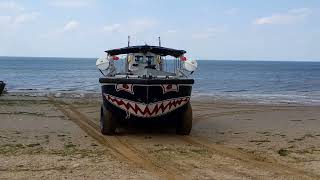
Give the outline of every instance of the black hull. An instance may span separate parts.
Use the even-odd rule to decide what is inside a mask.
[[[1,81],[0,82],[0,95],[2,95],[4,91],[5,85],[5,83]]]
[[[159,119],[171,117],[175,114],[179,113],[184,110],[184,107],[189,103],[194,80],[190,79],[172,79],[168,80],[154,79],[132,79],[100,78],[100,82],[102,87],[103,105],[105,108],[109,110],[120,119]]]

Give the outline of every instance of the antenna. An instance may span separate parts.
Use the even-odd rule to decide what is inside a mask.
[[[159,47],[161,47],[161,39],[159,35],[158,39],[159,43]]]
[[[128,47],[130,47],[130,36],[128,36]]]

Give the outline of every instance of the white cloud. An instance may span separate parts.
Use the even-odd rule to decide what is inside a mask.
[[[3,25],[7,25],[11,23],[12,19],[12,17],[10,16],[0,16],[0,24]]]
[[[68,24],[67,22],[63,28],[62,32],[67,32],[76,30],[79,26],[80,25],[79,22],[75,21],[76,20],[72,20],[68,22]]]
[[[27,12],[23,6],[13,1],[4,1],[0,2],[0,13],[1,11],[0,20],[1,27],[2,29],[11,28],[15,28],[23,24],[29,23],[35,21],[39,15],[39,13],[37,12]]]
[[[134,28],[138,28],[144,30],[142,29],[147,29],[153,27],[156,23],[157,22],[151,19],[145,18],[141,18],[143,19],[136,19],[129,22],[129,25],[133,27]]]
[[[24,9],[25,8],[21,5],[11,1],[6,1],[8,2],[0,2],[0,10],[3,11],[7,10],[10,11],[23,11]]]
[[[93,1],[94,0],[53,0],[48,3],[52,6],[67,8],[77,8],[89,6]]]
[[[40,35],[39,37],[45,39],[53,39],[58,38],[69,32],[74,32],[79,28],[80,24],[79,22],[75,20],[70,20],[72,21],[67,22],[64,26],[51,31]]]
[[[21,14],[15,17],[14,20],[14,24],[21,24],[34,21],[38,17],[39,13],[35,12],[30,12],[32,13],[27,13]]]
[[[207,27],[207,32],[212,33],[218,33],[225,32],[225,27],[209,27],[208,29]]]
[[[119,32],[121,29],[121,25],[119,24],[113,24],[111,25],[107,25],[103,27],[103,31],[108,32]]]
[[[0,24],[4,25],[5,26],[17,26],[22,24],[29,23],[35,21],[39,14],[40,13],[34,12],[30,12],[32,13],[25,13],[13,16],[6,15],[4,16],[0,16]]]
[[[173,29],[169,29],[168,31],[167,29],[167,33],[177,33],[177,30]]]
[[[133,35],[134,34],[145,32],[145,31],[154,27],[157,23],[155,20],[147,18],[143,18],[139,19],[135,19],[122,24],[115,24],[107,25],[103,26],[102,30],[103,32],[112,33],[119,32]]]
[[[226,28],[224,27],[210,27],[200,32],[197,32],[192,34],[192,38],[197,39],[206,39],[211,38],[217,35],[218,34],[222,33],[226,31]]]
[[[302,20],[311,14],[311,10],[307,8],[301,8],[297,9],[292,9],[285,13],[281,13],[275,14],[272,15],[267,17],[263,17],[259,18],[254,21],[254,24],[258,25],[262,25],[279,24],[290,24],[295,23]]]
[[[149,29],[153,28],[157,23],[158,22],[152,19],[146,18],[142,18],[140,19],[136,19],[129,21],[126,27],[127,27],[127,33],[133,35],[138,33],[142,33],[148,30]]]
[[[226,10],[224,13],[224,14],[232,16],[230,15],[234,15],[238,14],[239,9],[237,8],[233,8]]]

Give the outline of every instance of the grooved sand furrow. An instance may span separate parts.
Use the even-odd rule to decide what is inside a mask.
[[[82,128],[86,133],[95,139],[102,144],[113,150],[115,156],[119,156],[122,158],[124,158],[135,165],[153,173],[161,178],[170,179],[183,179],[183,177],[179,175],[180,174],[176,172],[172,172],[164,167],[161,167],[156,164],[148,159],[146,154],[142,155],[134,151],[125,144],[124,144],[116,137],[109,136],[107,137],[100,134],[99,127],[92,121],[78,111],[71,105],[64,103],[60,103],[52,98],[49,98],[50,102],[51,102],[62,112],[69,118]]]
[[[288,178],[295,179],[319,179],[318,175],[302,170],[285,165],[280,164],[270,158],[264,159],[260,159],[256,155],[237,150],[226,146],[208,142],[204,138],[191,136],[188,137],[172,135],[173,139],[184,146],[189,145],[196,147],[203,148],[210,152],[214,157],[206,159],[207,168],[210,168],[211,174],[207,175],[213,178],[232,178],[259,179],[266,177],[270,177],[284,179]],[[76,107],[71,104],[67,104],[63,103],[66,111],[71,111],[67,114],[73,114],[74,118],[89,126],[90,128],[83,128],[86,131],[91,128],[101,136],[102,141],[111,149],[115,152],[116,156],[123,156],[124,158],[142,168],[154,173],[158,176],[167,179],[180,179],[185,178],[181,175],[186,175],[192,171],[193,167],[189,165],[180,168],[179,158],[172,158],[167,161],[163,160],[154,154],[149,153],[141,147],[144,144],[143,139],[133,135],[129,136],[125,135],[117,136],[102,136],[99,131],[99,125],[94,121],[79,111]],[[194,119],[198,120],[207,117],[216,117],[225,116],[242,113],[246,114],[250,113],[261,112],[256,110],[241,110],[237,111],[224,112],[200,114]],[[156,137],[163,141],[167,139],[169,144],[172,139],[162,135]],[[222,159],[222,163],[218,161],[216,162],[217,159]],[[156,139],[151,141],[155,143]]]

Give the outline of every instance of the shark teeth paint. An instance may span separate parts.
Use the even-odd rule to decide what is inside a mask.
[[[148,118],[149,117],[156,117],[170,112],[180,107],[181,107],[189,102],[190,98],[189,96],[184,97],[174,98],[147,104],[138,102],[136,102],[121,98],[113,96],[109,94],[103,93],[107,101],[119,108],[135,116],[140,117]]]

